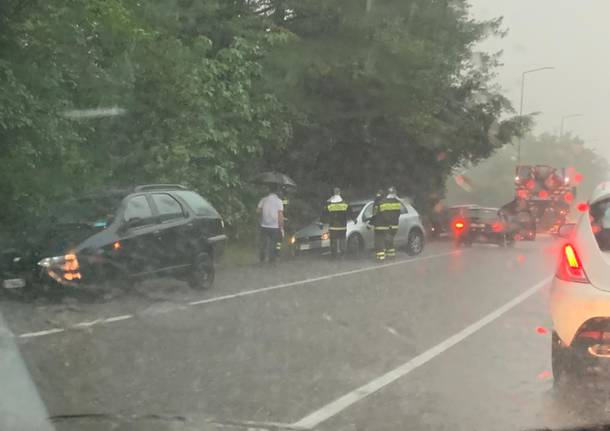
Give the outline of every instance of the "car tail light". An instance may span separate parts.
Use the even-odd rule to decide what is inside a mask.
[[[587,203],[586,202],[582,202],[577,205],[577,210],[580,212],[584,212],[588,211],[589,207]]]
[[[453,225],[456,232],[457,233],[461,232],[465,227],[465,222],[461,220],[456,220]]]
[[[602,331],[582,331],[576,336],[579,338],[584,338],[596,340],[601,340],[604,336],[605,333]]]
[[[562,249],[560,265],[556,273],[556,277],[562,280],[567,281],[583,283],[587,283],[589,282],[579,257],[574,247],[570,244],[566,244]]]
[[[501,223],[494,223],[492,226],[493,233],[494,232],[502,232],[502,231],[504,228],[503,224]]]

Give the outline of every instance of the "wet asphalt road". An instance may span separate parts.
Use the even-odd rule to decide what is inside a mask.
[[[457,252],[446,242],[431,243],[420,257],[408,258],[405,254],[392,264],[376,265],[368,260],[329,262],[319,256],[300,259],[269,268],[254,267],[221,268],[214,289],[199,293],[174,280],[156,280],[137,285],[129,292],[117,292],[106,298],[68,300],[61,303],[2,301],[0,309],[49,414],[107,413],[114,415],[164,414],[185,416],[194,429],[249,429],[300,428],[326,430],[519,430],[610,422],[610,400],[603,381],[555,391],[550,370],[550,321],[547,311],[547,279],[554,272],[558,243],[544,236],[534,243],[520,242],[511,250],[481,244]],[[59,429],[110,429],[107,423],[60,423]],[[179,421],[162,421],[164,429],[188,429]]]

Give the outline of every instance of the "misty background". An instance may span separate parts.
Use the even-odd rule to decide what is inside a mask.
[[[610,38],[607,28],[607,18],[610,13],[610,2],[599,0],[471,0],[471,15],[477,19],[487,19],[502,16],[504,29],[508,31],[504,38],[492,37],[479,44],[479,49],[488,52],[502,52],[501,65],[497,70],[496,81],[517,112],[519,108],[522,72],[541,67],[554,67],[554,69],[528,74],[526,78],[523,114],[537,113],[532,131],[537,138],[524,139],[522,154],[526,163],[559,163],[564,156],[566,160],[585,149],[590,149],[606,159],[610,158],[610,124],[606,118],[608,109],[610,58],[607,54]],[[463,172],[473,183],[470,193],[450,180],[447,184],[447,203],[468,201],[489,205],[500,205],[512,198],[512,186],[490,189],[490,183],[510,181],[514,173],[509,158],[516,156],[516,147],[507,147],[479,165]],[[562,117],[580,113],[579,117],[565,118],[564,131],[577,146],[570,154],[558,152],[550,141],[546,152],[526,147],[528,143],[544,141],[541,135],[559,135]],[[586,182],[580,185],[579,199],[586,200],[595,182],[606,178],[596,173],[589,179],[584,171]],[[597,168],[605,161],[597,161]],[[590,158],[595,154],[586,154]]]

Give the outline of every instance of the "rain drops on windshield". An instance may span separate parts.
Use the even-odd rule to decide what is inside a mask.
[[[608,104],[610,61],[606,54],[610,3],[597,0],[215,0],[145,1],[117,0],[5,0],[0,3],[0,196],[0,431],[77,430],[374,430],[559,430],[610,425],[607,370],[610,365],[610,209]]]

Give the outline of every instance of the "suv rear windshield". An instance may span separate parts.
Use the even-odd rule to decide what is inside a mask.
[[[592,228],[600,250],[605,251],[610,251],[610,199],[606,199],[592,205],[590,209],[591,222]]]
[[[531,176],[532,170],[530,166],[519,166],[516,173],[519,178],[523,179],[528,178]]]
[[[184,200],[192,209],[196,215],[205,217],[216,218],[220,218],[219,213],[215,210],[213,206],[202,197],[198,194],[192,191],[173,191],[172,193]]]
[[[468,212],[468,218],[480,220],[496,220],[498,217],[498,213],[496,210],[482,209],[469,209]]]

